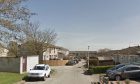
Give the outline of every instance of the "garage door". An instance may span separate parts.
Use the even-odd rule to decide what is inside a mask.
[[[37,64],[39,63],[39,58],[38,57],[40,56],[27,56],[27,72],[31,71],[29,70],[31,69]]]

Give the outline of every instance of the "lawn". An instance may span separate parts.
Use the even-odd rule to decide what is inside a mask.
[[[26,75],[22,75],[17,73],[12,73],[4,72],[0,72],[0,84],[13,84],[21,80],[22,80],[22,78]]]

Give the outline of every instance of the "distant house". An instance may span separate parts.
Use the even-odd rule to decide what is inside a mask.
[[[3,47],[0,47],[0,72],[15,72],[20,73],[27,72],[31,69],[34,68],[32,67],[39,63],[39,56],[37,55],[26,54],[28,53],[25,54],[18,53],[22,51],[20,51],[18,49],[17,55],[13,54],[9,54],[9,50]],[[25,53],[25,52],[21,52],[23,53]],[[18,47],[17,45],[17,47],[16,50]],[[12,53],[11,51],[10,53]]]
[[[90,65],[99,66],[113,65],[114,63],[114,62],[112,58],[113,57],[107,57],[101,56],[103,57],[90,57],[89,61]]]
[[[126,55],[122,54],[119,54],[112,56],[114,61],[116,62],[114,63],[129,63],[140,62],[140,55]]]
[[[70,51],[70,54],[76,56],[76,57],[85,58],[88,56],[88,52],[90,57],[95,56],[96,53],[98,52],[94,51]]]
[[[63,58],[68,56],[69,52],[69,50],[65,48],[53,45],[49,46],[48,49],[44,52],[43,53],[43,60],[47,60],[56,59],[62,60]]]
[[[0,47],[0,57],[6,57],[8,54],[9,50],[3,47]]]

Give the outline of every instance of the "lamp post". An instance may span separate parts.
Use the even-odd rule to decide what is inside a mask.
[[[88,60],[88,70],[89,68],[89,50],[90,46],[88,46],[88,55],[87,60],[88,58],[87,62]]]

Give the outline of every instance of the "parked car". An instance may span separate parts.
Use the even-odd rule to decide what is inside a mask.
[[[49,65],[43,64],[38,64],[36,65],[35,65],[33,69],[31,69],[28,73],[28,77],[31,78],[41,78],[44,82],[46,77],[50,77],[50,75],[51,69]]]
[[[74,60],[69,60],[67,64],[65,65],[75,65],[77,62]]]
[[[140,78],[140,66],[136,65],[127,65],[125,66],[124,66],[120,68],[115,70],[108,74],[109,78],[112,79],[118,80],[122,79],[131,78]]]
[[[126,65],[124,64],[119,64],[115,66],[114,67],[107,70],[106,73],[107,75],[113,71],[122,67]]]

